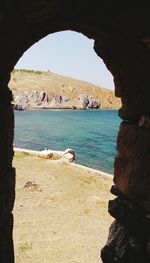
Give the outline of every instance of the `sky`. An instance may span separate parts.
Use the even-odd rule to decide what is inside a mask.
[[[24,54],[17,63],[15,67],[17,69],[28,69],[46,71],[50,71],[61,75],[73,77],[78,79],[87,81],[102,87],[107,88],[113,90],[114,88],[113,78],[111,74],[106,67],[103,61],[98,57],[93,48],[94,42],[93,40],[89,39],[82,34],[70,31],[62,31],[64,32],[54,33],[44,38],[35,44],[28,50]]]

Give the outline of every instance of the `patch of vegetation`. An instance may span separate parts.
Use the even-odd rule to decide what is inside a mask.
[[[51,160],[59,160],[61,157],[57,155],[53,155],[50,159]]]
[[[29,153],[21,152],[15,152],[15,158],[23,158],[29,156]]]
[[[91,177],[84,178],[80,178],[80,180],[83,182],[81,184],[85,185],[86,183],[88,185],[89,183],[89,185],[94,183],[95,185],[97,181],[96,180],[93,176],[89,176]]]
[[[29,73],[36,74],[40,74],[45,73],[43,71],[35,70],[21,69],[15,69],[11,72],[14,73],[18,72],[21,73]]]
[[[19,250],[23,253],[24,253],[31,249],[32,247],[32,245],[27,243],[24,243],[20,245]]]
[[[103,207],[107,207],[107,202],[102,200],[97,200],[96,203],[98,206]]]
[[[88,209],[88,208],[84,210],[85,215],[89,215],[91,213],[91,209]]]
[[[60,160],[61,157],[57,155],[53,155],[52,157],[46,157],[38,156],[39,158],[45,160],[45,159],[50,160]]]

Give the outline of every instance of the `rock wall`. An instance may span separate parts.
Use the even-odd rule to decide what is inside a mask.
[[[55,95],[50,96],[44,91],[36,91],[32,92],[24,93],[20,95],[14,95],[14,102],[13,106],[14,110],[23,110],[33,108],[40,108],[45,109],[43,108],[56,109],[96,109],[100,108],[100,104],[98,100],[85,94],[82,94],[78,97],[74,99],[75,103],[70,100],[70,98],[60,95],[55,94]],[[82,95],[82,100],[81,98]]]
[[[148,263],[150,260],[150,236],[149,232],[150,220],[149,212],[150,208],[150,202],[149,183],[150,179],[149,156],[149,126],[150,108],[149,103],[150,91],[149,87],[150,83],[150,36],[149,5],[148,1],[143,2],[125,1],[103,1],[99,0],[87,1],[59,0],[55,1],[43,0],[30,0],[15,1],[3,0],[0,4],[0,32],[1,36],[0,47],[0,99],[0,117],[1,121],[0,130],[0,200],[0,261],[9,263],[14,262],[12,237],[12,213],[14,194],[14,169],[12,169],[12,161],[13,153],[12,149],[13,141],[13,116],[10,101],[10,97],[7,86],[10,78],[10,74],[18,60],[29,47],[42,38],[51,33],[64,30],[73,30],[82,33],[88,37],[95,40],[94,48],[97,54],[101,57],[108,68],[114,76],[115,92],[117,97],[121,97],[122,106],[118,113],[123,120],[118,136],[117,147],[118,153],[115,160],[115,170],[114,181],[116,185],[111,191],[118,197],[109,203],[109,211],[116,220],[111,227],[107,245],[102,251],[102,258],[104,263],[126,263],[137,262]]]
[[[13,100],[15,107],[15,109],[42,108],[79,109],[95,109],[99,108],[106,109],[118,109],[121,105],[121,100],[118,98],[116,98],[113,91],[99,87],[91,83],[63,76],[50,72],[35,71],[25,70],[14,70],[11,75],[11,79],[9,85],[13,93]]]

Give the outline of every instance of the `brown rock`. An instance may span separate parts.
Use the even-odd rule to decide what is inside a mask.
[[[136,125],[123,122],[120,128],[117,141],[117,146],[118,154],[115,159],[115,167],[114,182],[123,193],[132,200],[139,204],[139,205],[143,207],[148,211],[150,211],[150,197],[149,193],[150,185],[150,172],[149,174],[150,168],[150,130],[140,127],[136,126]]]

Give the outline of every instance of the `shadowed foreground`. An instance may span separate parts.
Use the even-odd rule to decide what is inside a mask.
[[[110,178],[102,176],[95,172],[85,170],[59,161],[51,160],[47,160],[19,153],[15,155],[14,164],[17,170],[16,195],[16,199],[14,211],[15,222],[14,229],[14,240],[16,263],[51,263],[97,263],[101,262],[99,254],[100,248],[105,245],[108,234],[108,228],[112,220],[107,212],[107,203],[111,196],[109,192],[112,182]],[[27,182],[33,182],[27,184]]]

